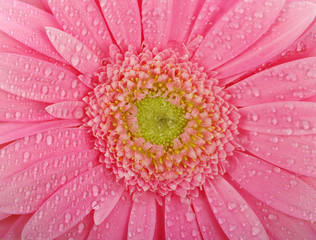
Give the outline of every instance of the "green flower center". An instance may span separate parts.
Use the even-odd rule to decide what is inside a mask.
[[[137,120],[140,132],[142,136],[145,140],[150,142],[154,144],[167,146],[174,142],[172,141],[176,138],[182,133],[187,123],[187,121],[184,115],[185,111],[179,107],[165,100],[161,97],[147,97],[135,103],[138,110],[137,115]]]

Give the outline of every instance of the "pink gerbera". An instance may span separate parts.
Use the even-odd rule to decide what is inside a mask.
[[[0,238],[9,239],[189,239],[316,239],[316,56],[316,1],[293,0],[83,0],[0,0],[0,122]]]

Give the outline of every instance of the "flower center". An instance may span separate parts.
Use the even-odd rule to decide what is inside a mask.
[[[234,135],[238,134],[236,124],[239,118],[238,110],[228,103],[229,95],[217,85],[218,81],[205,73],[198,65],[191,62],[187,55],[181,57],[169,48],[161,52],[156,49],[150,50],[145,48],[139,53],[131,47],[124,55],[114,51],[111,61],[102,67],[95,84],[94,89],[85,100],[88,105],[87,110],[86,126],[90,127],[96,139],[95,146],[102,154],[101,161],[114,172],[118,179],[124,180],[130,192],[139,191],[151,191],[164,195],[173,192],[183,197],[188,196],[196,196],[198,189],[207,179],[211,179],[216,175],[225,173],[228,163],[227,158],[237,146],[233,141]]]
[[[137,121],[139,128],[141,134],[145,140],[158,145],[170,146],[174,139],[178,137],[182,133],[187,122],[184,116],[184,110],[175,105],[174,105],[160,97],[150,98],[152,97],[147,97],[135,103],[138,110],[137,117]]]

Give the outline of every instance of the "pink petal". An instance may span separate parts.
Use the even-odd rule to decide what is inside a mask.
[[[316,103],[295,101],[286,101],[284,102],[278,102],[268,103],[250,106],[239,109],[241,116],[239,127],[248,130],[263,133],[283,135],[299,135],[315,133],[316,131]]]
[[[233,158],[238,162],[231,167],[228,173],[232,178],[235,181],[243,188],[257,198],[269,206],[274,208],[291,216],[306,220],[316,220],[316,191],[304,182],[294,175],[289,173],[288,172],[259,159],[239,152],[235,152]]]
[[[53,130],[46,129],[47,132],[42,132],[16,141],[2,148],[0,152],[0,179],[4,179],[8,177],[32,166],[38,162],[54,157],[62,156],[69,153],[82,151],[92,149],[94,145],[93,142],[93,137],[84,129],[73,128],[69,129],[64,128],[56,129],[56,123],[57,122],[53,122],[55,129]]]
[[[20,216],[13,215],[12,216],[0,221],[0,238],[3,238],[5,235],[18,219],[19,217]]]
[[[30,4],[36,7],[42,9],[40,10],[44,10],[43,6],[40,0],[20,0],[18,1],[24,2],[28,4]]]
[[[53,116],[57,118],[70,119],[79,119],[83,118],[85,110],[86,103],[85,103],[81,101],[69,101],[65,102],[60,102],[55,104],[49,105],[49,106],[45,108],[48,113]]]
[[[0,123],[0,144],[9,142],[20,138],[29,136],[38,133],[64,127],[73,127],[77,126],[82,125],[82,121],[78,120],[54,120],[56,121],[52,121],[29,123]]]
[[[316,177],[316,135],[285,136],[283,135],[280,136],[276,135],[268,135],[260,133],[255,133],[243,130],[242,129],[237,137],[240,145],[253,154],[273,164],[296,173],[308,176]]]
[[[65,1],[61,0],[55,0],[51,1],[48,1],[52,11],[56,18],[63,27],[64,30],[71,35],[76,38],[102,58],[108,55],[109,49],[110,44],[112,44],[112,40],[108,29],[99,8],[94,0],[76,1],[78,0],[69,0]]]
[[[156,202],[154,194],[155,193],[145,192],[134,200],[131,211],[129,220],[128,233],[128,240],[149,239],[147,240],[153,239],[155,231],[156,215]]]
[[[21,215],[9,229],[9,230],[5,235],[3,239],[4,240],[16,240],[21,239],[21,237],[22,231],[26,223],[27,223],[31,216],[31,214],[27,215]]]
[[[10,93],[30,99],[45,102],[50,102],[54,103],[63,100],[72,100],[81,99],[86,95],[88,88],[79,81],[77,76],[66,70],[51,63],[32,58],[14,54],[0,53],[1,62],[0,65],[0,88]]]
[[[289,216],[274,209],[257,200],[251,195],[246,193],[247,194],[243,194],[254,211],[261,221],[265,228],[269,234],[270,239],[302,239],[311,240],[315,239],[316,234],[306,221],[302,220]]]
[[[104,169],[103,165],[99,165],[99,166],[87,171],[65,185],[52,195],[38,210],[32,217],[25,227],[22,233],[22,238],[29,239],[27,238],[40,239],[52,239],[57,237],[68,231],[84,218],[85,216],[89,214],[102,195],[106,194],[110,194],[110,187],[114,180],[110,182],[107,176],[111,173]]]
[[[264,0],[258,0],[256,1],[239,1],[218,21],[216,23],[208,33],[200,47],[197,50],[193,58],[196,61],[207,69],[210,70],[215,68],[230,60],[248,48],[264,34],[274,21],[284,5],[285,0],[274,0],[268,2]],[[253,18],[259,12],[263,16],[260,18]]]
[[[219,77],[222,78],[249,70],[266,62],[281,53],[297,39],[310,25],[313,22],[316,15],[316,5],[309,3],[304,4],[300,3],[295,3],[289,6],[288,3],[282,10],[280,15],[264,36],[258,40],[255,44],[235,58],[231,61],[216,69],[219,73]],[[260,12],[256,13],[260,15]]]
[[[53,158],[39,162],[24,170],[4,180],[0,184],[0,211],[13,214],[24,214],[36,211],[46,200],[49,196],[69,181],[91,168],[98,163],[100,152],[93,150],[75,153]],[[40,178],[40,183],[38,182]]]
[[[138,49],[140,48],[142,35],[141,28],[140,12],[137,0],[121,1],[115,1],[99,0],[102,11],[104,16],[113,36],[117,43],[120,48],[124,51],[128,50],[128,45],[132,45]]]
[[[286,100],[299,100],[310,97],[316,94],[316,58],[306,58],[279,65],[258,73],[235,84],[226,90],[232,95],[230,102],[236,106],[246,106],[258,104],[260,103],[271,102]]]
[[[101,60],[95,53],[82,43],[78,40],[65,32],[55,28],[51,28],[47,27],[46,30],[48,36],[51,42],[56,49],[63,58],[75,68],[82,73],[93,73],[97,71],[101,65]]]
[[[96,225],[100,225],[109,215],[118,202],[122,195],[124,191],[124,186],[119,183],[115,183],[111,185],[111,194],[109,195],[105,195],[94,209],[95,209],[94,216],[94,222]]]
[[[194,26],[191,33],[190,32],[190,37],[189,42],[190,42],[199,36],[206,36],[211,27],[225,14],[226,14],[229,9],[238,1],[234,0],[220,0],[222,1],[216,0],[209,0],[207,1],[203,1],[203,5],[199,12],[194,16],[195,20]]]
[[[195,1],[173,1],[172,18],[170,33],[169,37],[169,41],[171,40],[176,41],[180,43],[186,43],[188,39],[199,11],[204,8],[205,5],[209,5],[208,1],[207,3],[202,0]],[[225,2],[223,1],[219,1],[218,0],[216,4],[215,1],[211,1],[211,5],[212,3],[215,10],[219,2]],[[212,11],[210,15],[214,13]],[[205,17],[201,19],[206,19]]]
[[[46,35],[45,31],[45,27],[52,27],[59,28],[60,26],[52,15],[33,6],[22,2],[14,1],[0,0],[0,23],[1,21],[0,29],[7,34],[20,42],[37,51],[60,61],[64,61],[56,51],[49,41]]]
[[[192,209],[190,205],[178,196],[173,194],[169,197],[165,197],[165,235],[166,239],[202,239],[202,237],[198,225],[195,214]]]
[[[127,232],[130,213],[132,205],[132,201],[129,193],[125,192],[122,198],[118,202],[105,221],[100,224],[102,225],[97,226],[95,225],[92,229],[88,238],[88,240],[102,240],[106,239],[117,240],[127,239]]]
[[[5,103],[5,104],[0,105],[0,121],[15,122],[27,122],[48,120],[55,119],[46,112],[45,113],[45,108],[47,104],[39,102],[32,101],[9,93],[4,91],[0,90],[0,102]]]
[[[304,176],[298,176],[298,177],[312,187],[316,190],[316,178]]]
[[[0,48],[0,52],[11,53],[30,57],[40,59],[45,61],[50,62],[56,65],[64,68],[71,72],[76,73],[78,72],[74,68],[67,64],[63,62],[60,62],[45,55],[44,55],[25,45],[11,37],[1,31],[0,32],[0,41],[1,43]]]
[[[46,0],[39,0],[42,4],[42,5],[45,10],[46,11],[50,13],[51,13],[51,10],[48,4],[48,1]]]
[[[226,235],[223,232],[212,212],[206,196],[204,192],[200,192],[198,197],[194,199],[192,203],[193,203],[194,211],[196,214],[197,220],[200,227],[203,238],[204,239],[215,239],[219,240],[223,239],[227,239]]]
[[[10,216],[12,215],[10,214],[0,212],[0,221]]]
[[[159,0],[155,1],[142,1],[142,19],[144,39],[145,43],[151,48],[157,47],[159,49],[164,49],[167,43],[169,34],[171,28],[172,10],[172,0]]]
[[[248,204],[236,190],[233,186],[228,183],[225,179],[219,176],[215,179],[207,182],[204,185],[204,189],[210,205],[212,209],[214,214],[223,230],[230,239],[269,239],[264,228],[254,212],[249,206]]]
[[[73,239],[78,240],[86,240],[90,232],[93,225],[93,217],[91,212],[89,215],[88,215],[81,221],[75,226],[67,232],[55,239],[56,240],[69,240]]]

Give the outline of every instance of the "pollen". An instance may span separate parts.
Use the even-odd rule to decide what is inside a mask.
[[[137,102],[136,106],[138,110],[137,116],[137,120],[139,128],[141,134],[145,140],[158,145],[162,145],[165,147],[172,143],[174,139],[178,137],[184,130],[184,128],[187,123],[184,114],[185,111],[177,106],[172,104],[161,97],[147,97],[142,100]]]

